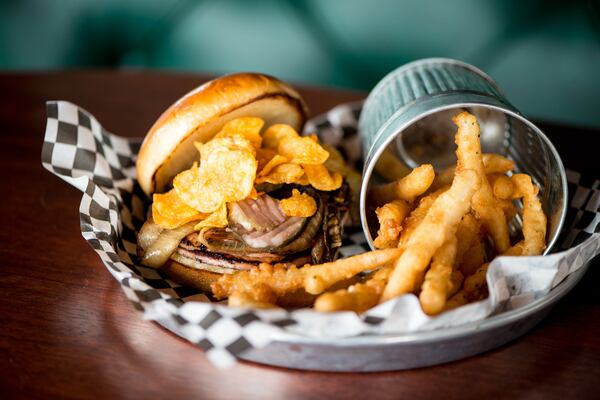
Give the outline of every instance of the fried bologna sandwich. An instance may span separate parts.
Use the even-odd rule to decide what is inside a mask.
[[[307,115],[307,107],[297,92],[285,83],[266,75],[243,73],[223,77],[207,83],[187,94],[165,111],[148,132],[140,150],[137,162],[138,181],[141,187],[153,200],[145,223],[138,234],[138,251],[142,264],[161,269],[178,282],[210,292],[210,284],[222,274],[257,268],[261,262],[295,264],[318,263],[333,260],[341,243],[342,225],[349,206],[349,189],[344,178],[349,170],[334,149],[321,144],[315,136],[299,136]]]

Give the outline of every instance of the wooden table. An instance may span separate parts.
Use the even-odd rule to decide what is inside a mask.
[[[302,372],[241,363],[229,370],[218,370],[205,359],[201,350],[150,322],[143,320],[126,299],[119,286],[80,235],[78,217],[80,193],[43,169],[39,160],[45,123],[45,101],[53,99],[70,100],[94,113],[107,129],[120,135],[142,136],[162,110],[181,95],[204,80],[199,76],[138,72],[69,72],[0,75],[0,168],[2,179],[0,218],[3,228],[0,233],[0,398],[160,398],[239,398],[284,399],[329,397],[342,398],[417,398],[442,397],[455,398],[513,396],[532,398],[578,398],[598,396],[600,373],[600,306],[597,293],[600,262],[596,259],[583,281],[559,303],[548,318],[521,339],[483,355],[445,365],[424,369],[389,373],[353,374]],[[566,165],[571,167],[598,171],[598,130],[587,130],[548,124],[540,124],[561,148]],[[338,103],[362,98],[365,94],[327,89],[303,88],[302,92],[314,114],[322,112]]]

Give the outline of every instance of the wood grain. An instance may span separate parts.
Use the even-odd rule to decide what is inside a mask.
[[[2,178],[0,217],[3,227],[0,231],[0,398],[234,398],[288,399],[333,397],[338,398],[469,398],[473,397],[582,398],[595,397],[600,372],[600,306],[596,295],[600,263],[596,260],[581,283],[559,303],[547,319],[521,339],[486,354],[446,365],[411,371],[363,374],[336,374],[294,371],[242,363],[227,371],[216,370],[204,357],[202,351],[151,323],[141,319],[93,251],[80,236],[78,222],[79,193],[43,169],[39,163],[45,120],[45,101],[53,99],[70,100],[93,112],[108,130],[126,136],[142,136],[163,109],[184,93],[205,80],[202,76],[161,73],[93,71],[67,71],[20,74],[0,74],[0,171]],[[567,166],[597,171],[598,130],[541,124],[559,146]],[[320,88],[300,88],[314,114],[324,111],[338,103],[362,98],[364,94]]]

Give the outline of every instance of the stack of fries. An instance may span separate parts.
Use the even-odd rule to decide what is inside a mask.
[[[348,310],[360,313],[380,303],[404,294],[413,293],[418,296],[424,313],[432,315],[487,297],[486,273],[490,260],[499,255],[524,256],[542,254],[546,241],[546,219],[538,195],[538,189],[527,174],[514,174],[514,162],[498,154],[482,154],[479,125],[475,117],[467,112],[461,112],[452,119],[458,128],[455,139],[457,146],[457,164],[436,175],[432,165],[421,165],[402,178],[371,190],[368,197],[379,222],[379,229],[374,244],[378,250],[320,265],[307,265],[301,268],[280,264],[261,264],[258,269],[223,276],[213,284],[213,292],[219,298],[227,297],[230,305],[258,307],[300,307],[313,305],[317,311],[335,311]],[[521,200],[522,240],[512,245],[507,224],[517,215],[514,200]]]

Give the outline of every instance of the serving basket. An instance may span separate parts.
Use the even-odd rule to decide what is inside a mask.
[[[569,211],[553,254],[542,257],[498,258],[490,267],[487,278],[491,294],[485,300],[467,305],[432,318],[422,313],[415,295],[406,295],[382,304],[360,315],[348,312],[321,314],[310,309],[292,310],[258,310],[230,307],[214,302],[198,290],[175,283],[159,270],[139,265],[136,253],[136,232],[141,227],[149,201],[137,184],[135,178],[135,158],[142,140],[121,137],[107,132],[90,113],[69,102],[53,101],[47,103],[47,123],[42,154],[42,165],[51,172],[83,192],[79,210],[82,235],[96,252],[134,306],[145,318],[156,322],[204,350],[206,357],[219,367],[231,366],[239,359],[292,368],[328,371],[379,371],[420,367],[459,359],[494,348],[523,334],[543,318],[555,303],[571,289],[584,275],[588,262],[600,251],[599,182],[576,171],[566,170],[569,187]],[[350,162],[361,168],[362,156],[357,128],[362,102],[339,106],[309,121],[304,133],[317,133],[322,141],[338,147]],[[361,228],[346,229],[340,254],[344,257],[367,251],[369,247]]]

